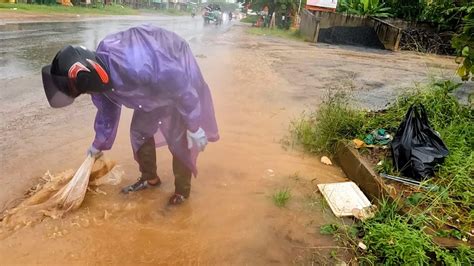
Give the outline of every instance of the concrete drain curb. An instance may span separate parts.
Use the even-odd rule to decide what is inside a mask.
[[[380,200],[384,197],[387,198],[394,199],[394,194],[391,194],[388,188],[381,179],[375,172],[370,164],[360,156],[358,151],[342,141],[339,141],[336,153],[336,159],[348,178],[355,182],[361,189],[372,201],[376,200]]]

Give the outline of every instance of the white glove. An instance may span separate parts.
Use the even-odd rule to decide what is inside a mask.
[[[187,135],[188,149],[192,149],[194,146],[200,151],[204,151],[205,148],[208,142],[207,137],[204,130],[200,127],[196,132],[192,132],[188,130],[187,131]]]
[[[98,157],[103,153],[101,152],[103,151],[99,150],[92,145],[91,145],[87,151],[87,155],[89,155],[93,157]]]

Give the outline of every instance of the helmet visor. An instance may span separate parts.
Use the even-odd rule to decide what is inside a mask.
[[[62,86],[67,87],[68,85],[68,79],[64,77],[55,76],[53,81],[53,77],[51,74],[51,65],[48,65],[42,68],[42,77],[43,85],[47,99],[51,107],[55,108],[59,108],[64,107],[74,102],[74,98],[69,96],[61,91],[58,86]]]

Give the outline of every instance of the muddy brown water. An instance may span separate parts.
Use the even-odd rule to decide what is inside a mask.
[[[339,167],[322,165],[317,158],[291,148],[282,148],[281,139],[287,136],[289,121],[305,109],[317,106],[324,94],[323,82],[329,86],[341,84],[342,78],[336,75],[332,77],[328,65],[351,63],[340,68],[359,74],[368,63],[386,64],[386,59],[379,52],[322,46],[314,47],[304,43],[247,36],[242,26],[215,28],[203,27],[201,21],[193,21],[189,18],[145,18],[153,23],[175,30],[189,41],[213,94],[221,140],[209,145],[198,161],[199,176],[193,180],[190,200],[178,208],[168,208],[165,203],[174,190],[170,153],[165,149],[158,149],[158,171],[164,182],[162,187],[124,196],[118,193],[120,186],[107,186],[102,189],[108,194],[88,194],[83,206],[77,211],[59,220],[46,219],[40,224],[17,231],[0,242],[1,264],[133,264],[192,265],[203,264],[255,265],[304,263],[319,250],[323,256],[335,244],[330,237],[318,235],[319,226],[334,219],[314,190],[317,182],[334,182],[346,180]],[[19,33],[13,33],[7,28],[2,29],[0,61],[4,62],[0,80],[1,149],[0,210],[13,206],[47,169],[56,172],[79,166],[93,137],[94,108],[87,96],[80,97],[72,106],[59,110],[49,109],[42,93],[38,67],[50,60],[55,50],[67,41],[92,46],[107,32],[143,22],[143,17],[111,23],[99,22],[95,24],[80,22],[78,31],[71,30],[71,23],[26,25],[36,36],[23,32],[25,26],[17,25]],[[105,154],[124,168],[126,175],[122,185],[133,182],[139,174],[131,153],[128,133],[132,111],[124,109],[114,148]],[[414,67],[433,61],[449,64],[446,58],[413,59],[390,55],[401,70],[395,72],[399,80],[411,70],[399,62],[410,59]],[[290,188],[292,197],[286,208],[279,209],[271,202],[271,195],[281,188]],[[376,82],[382,77],[364,75],[364,79]],[[408,76],[403,82],[413,82],[413,76]],[[320,60],[318,56],[324,55],[332,59]],[[24,38],[14,38],[18,34],[26,34]],[[424,79],[430,71],[421,71]]]

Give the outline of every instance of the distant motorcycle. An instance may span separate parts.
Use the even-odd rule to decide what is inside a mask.
[[[217,25],[218,25],[222,24],[223,18],[223,13],[222,13],[220,8],[219,5],[215,4],[209,4],[205,9],[203,16],[204,22],[206,24],[214,23]]]
[[[207,24],[214,23],[217,25],[222,24],[222,14],[221,12],[217,10],[212,10],[214,11],[206,11],[203,15],[204,23]]]

